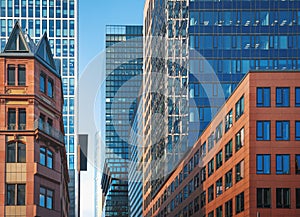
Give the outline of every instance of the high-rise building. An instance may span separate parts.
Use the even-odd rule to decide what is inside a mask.
[[[1,103],[0,116],[0,139],[1,143],[0,158],[0,171],[1,175],[0,182],[0,199],[1,203],[0,216],[53,216],[62,217],[69,216],[69,198],[68,187],[69,177],[67,168],[67,158],[64,141],[64,134],[62,113],[63,101],[62,84],[60,72],[53,58],[47,36],[43,35],[37,45],[33,41],[28,34],[22,32],[20,25],[16,23],[2,53],[0,55],[0,99]]]
[[[299,111],[300,101],[300,71],[273,71],[265,70],[263,71],[252,71],[248,73],[205,130],[193,147],[182,160],[168,178],[152,201],[152,216],[227,216],[300,216],[300,185],[299,181],[300,167],[300,115]],[[211,145],[210,137],[212,133],[218,133],[218,140],[214,140]]]
[[[76,88],[78,80],[78,0],[1,0],[0,11],[0,50],[3,50],[10,34],[16,21],[19,21],[23,31],[29,34],[36,43],[46,31],[49,38],[50,47],[55,58],[61,59],[61,73],[63,84],[64,103],[63,108],[63,119],[65,130],[65,141],[68,159],[68,163],[70,176],[70,184],[69,184],[71,203],[70,204],[70,216],[75,216],[75,184],[77,181],[75,170],[77,165],[76,156],[77,149],[75,148],[76,140],[75,136],[77,127],[76,112]]]
[[[110,188],[102,190],[107,193],[106,197],[105,214],[107,217],[112,216],[116,216],[120,217],[125,216],[127,217],[129,213],[128,190],[128,181],[129,153],[130,148],[128,143],[130,122],[133,116],[136,103],[141,85],[143,58],[142,60],[143,53],[142,26],[106,26],[106,109],[105,144],[106,150],[105,165],[110,173],[110,185],[105,185]],[[103,179],[109,179],[104,173]],[[101,183],[107,183],[105,180]]]
[[[270,0],[242,1],[202,1],[198,0],[190,1],[175,1],[171,0],[164,2],[147,0],[145,4],[144,18],[145,40],[144,76],[143,83],[145,91],[144,101],[145,105],[144,112],[147,114],[144,127],[145,137],[145,146],[149,148],[144,151],[144,202],[144,215],[152,215],[149,203],[156,193],[168,172],[172,171],[169,154],[173,155],[173,162],[177,161],[176,155],[181,156],[186,147],[190,147],[207,126],[220,107],[230,95],[237,85],[248,71],[252,69],[271,70],[287,70],[299,68],[299,13],[300,1],[274,1]],[[157,103],[165,108],[161,110],[164,118],[164,124],[146,121],[153,120],[154,115],[158,114]],[[164,93],[165,98],[149,97],[151,92],[157,92]],[[154,58],[153,53],[162,50],[159,56],[163,61],[148,61]],[[162,43],[150,39],[150,37],[162,37]],[[164,165],[165,171],[163,171],[160,159],[168,159]],[[163,79],[153,74],[160,74],[160,69]],[[188,88],[188,94],[185,94],[185,84]],[[184,44],[188,44],[188,48],[185,52],[185,48]],[[187,111],[181,109],[185,104]],[[164,129],[159,131],[160,136],[155,129]],[[154,141],[158,138],[162,138],[162,141]],[[187,69],[187,75],[185,74],[183,69]],[[177,83],[182,89],[176,88]],[[187,99],[187,104],[182,100]],[[216,138],[213,134],[211,139]]]

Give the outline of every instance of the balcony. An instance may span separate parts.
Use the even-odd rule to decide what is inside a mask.
[[[34,129],[39,130],[51,137],[61,142],[62,143],[64,143],[64,136],[62,132],[56,129],[50,125],[46,122],[41,120],[35,120],[34,125]]]

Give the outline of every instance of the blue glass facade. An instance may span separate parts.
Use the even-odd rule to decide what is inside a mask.
[[[0,0],[0,49],[2,52],[15,23],[18,20],[24,32],[27,32],[36,43],[46,31],[54,58],[61,59],[61,72],[63,84],[64,103],[63,116],[66,149],[68,158],[68,164],[70,171],[70,183],[69,187],[71,200],[70,207],[70,216],[75,216],[75,180],[76,158],[75,138],[76,128],[75,113],[76,115],[76,104],[75,100],[76,92],[76,87],[78,76],[78,40],[77,25],[78,21],[77,8],[78,4],[77,0]]]
[[[141,84],[143,57],[143,51],[142,30],[142,26],[107,26],[106,31],[106,138],[106,150],[105,163],[109,169],[111,177],[111,181],[106,198],[105,216],[116,216],[120,217],[129,215],[128,180],[128,172],[130,156],[129,157],[130,147],[128,143],[129,135],[128,124],[133,116],[138,94]],[[127,87],[123,90],[120,89],[125,85]]]

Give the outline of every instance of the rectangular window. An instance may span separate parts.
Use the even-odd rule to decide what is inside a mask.
[[[276,191],[276,207],[279,208],[290,208],[290,189],[288,188],[277,188]]]
[[[232,140],[230,140],[225,146],[225,161],[226,161],[232,157]]]
[[[200,175],[198,172],[197,175],[194,176],[194,190],[195,190],[199,187],[200,183]]]
[[[226,115],[225,120],[225,132],[226,132],[232,127],[233,123],[233,118],[232,117],[233,111],[232,110]]]
[[[257,191],[257,208],[271,208],[271,188],[258,188]]]
[[[258,87],[257,90],[257,107],[270,107],[270,101],[271,103],[270,96],[271,98],[270,92],[270,88],[268,87]]]
[[[279,107],[289,107],[290,105],[290,88],[288,87],[280,87],[276,88],[276,106]]]
[[[216,144],[222,137],[222,121],[217,127],[215,131],[215,138]]]
[[[26,84],[26,70],[24,65],[19,65],[18,68],[18,85],[21,86],[25,86]]]
[[[222,206],[223,205],[219,206],[216,210],[216,217],[222,217]]]
[[[25,184],[7,184],[6,187],[6,205],[12,206],[21,205],[25,205]]]
[[[290,136],[290,122],[288,121],[276,121],[276,140],[279,141],[288,141]]]
[[[53,80],[52,79],[48,79],[47,88],[48,91],[47,94],[49,97],[53,98]]]
[[[44,93],[46,93],[46,76],[44,74],[40,74],[40,91]]]
[[[222,149],[216,156],[216,169],[217,169],[222,166],[222,155],[223,157],[222,153]]]
[[[222,176],[218,181],[217,179],[216,186],[216,197],[220,196],[223,192],[223,188],[222,184],[223,184],[222,180]]]
[[[232,170],[228,171],[225,175],[225,190],[230,189],[228,188],[232,187]]]
[[[214,217],[214,211],[212,211],[208,213],[208,217]]]
[[[213,199],[214,201],[214,185],[211,185],[208,189],[208,203],[212,201]]]
[[[201,146],[200,151],[200,156],[202,160],[206,155],[206,142],[204,142]]]
[[[206,204],[206,191],[202,192],[200,197],[201,201],[201,207],[204,207]]]
[[[53,200],[54,192],[52,190],[42,187],[40,187],[40,196],[39,201],[40,199],[39,205],[42,207],[44,207],[48,209],[53,209]]]
[[[236,134],[235,138],[236,146],[235,145],[236,152],[241,149],[244,145],[244,128],[243,128]]]
[[[295,105],[296,107],[300,107],[300,87],[296,87],[295,90]]]
[[[296,155],[295,158],[295,166],[296,174],[300,174],[300,155]]]
[[[240,194],[236,196],[236,214],[240,213],[240,212],[244,211],[244,192],[240,193]]]
[[[266,141],[270,140],[270,125],[271,125],[270,121],[257,121],[256,128],[256,137],[257,141]]]
[[[199,211],[200,207],[199,200],[200,200],[199,196],[195,198],[194,203],[194,211],[195,213]]]
[[[214,133],[211,133],[211,134],[208,139],[208,153],[214,146]]]
[[[300,121],[296,121],[295,124],[295,139],[296,141],[300,141]]]
[[[225,203],[225,217],[232,217],[233,213],[232,208],[232,199],[228,201]]]
[[[212,175],[214,172],[214,159],[212,159],[208,164],[208,177]]]
[[[13,65],[8,65],[7,74],[7,84],[11,86],[15,86],[15,66]]]
[[[203,183],[206,179],[206,167],[203,167],[200,172],[201,176],[201,183]]]
[[[200,151],[198,150],[194,155],[194,168],[198,166],[200,157]]]
[[[243,115],[244,111],[244,96],[242,96],[236,104],[235,106],[236,110],[236,116],[235,114],[236,120],[236,121]]]
[[[259,174],[270,174],[270,155],[268,154],[258,154],[256,157],[256,173]]]
[[[276,156],[276,174],[289,174],[290,172],[290,155],[284,154],[279,154],[277,155]]]
[[[26,110],[24,109],[19,109],[18,112],[18,129],[21,130],[26,130]]]
[[[299,209],[300,207],[300,188],[297,188],[296,191],[296,208]]]
[[[7,127],[8,125],[8,130],[15,130],[16,128],[16,109],[10,109],[12,108],[8,109],[8,120]]]
[[[244,176],[244,160],[241,161],[241,162],[236,165],[235,170],[236,183],[237,183],[244,178],[245,174]]]

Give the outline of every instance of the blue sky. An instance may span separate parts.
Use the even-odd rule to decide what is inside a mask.
[[[144,0],[80,0],[79,3],[79,50],[80,60],[79,73],[81,73],[90,61],[105,48],[105,26],[108,25],[131,24],[135,24],[142,25],[143,20],[143,16]]]

